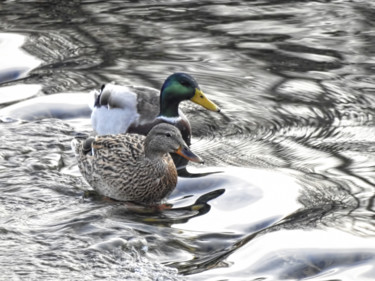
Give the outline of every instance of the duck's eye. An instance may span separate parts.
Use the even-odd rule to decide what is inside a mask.
[[[167,136],[165,137],[171,137],[171,134],[169,133],[164,134]]]
[[[180,84],[186,87],[189,87],[190,85],[190,83],[188,81],[184,80],[179,82],[181,83]]]

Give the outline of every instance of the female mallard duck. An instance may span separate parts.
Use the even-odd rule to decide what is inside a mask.
[[[188,120],[178,107],[180,102],[186,100],[190,100],[200,105],[209,110],[219,112],[221,109],[208,99],[204,95],[199,86],[193,77],[185,73],[174,73],[165,80],[160,92],[160,98],[157,90],[145,87],[123,86],[108,84],[103,86],[100,92],[94,91],[95,103],[92,112],[91,119],[93,128],[98,135],[115,134],[123,133],[127,132],[145,135],[149,132],[151,128],[160,123],[170,123],[177,127],[180,131],[185,142],[190,146],[191,130],[190,124]]]
[[[76,139],[72,141],[72,147],[76,155],[80,171],[89,184],[99,193],[110,198],[122,201],[131,201],[141,203],[151,204],[158,203],[172,192],[177,183],[177,170],[169,153],[173,152],[191,161],[203,163],[203,161],[188,148],[177,128],[169,124],[159,124],[152,128],[146,137],[136,134],[124,134],[90,137],[83,141],[80,141]]]

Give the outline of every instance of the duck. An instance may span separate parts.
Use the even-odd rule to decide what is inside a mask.
[[[190,74],[177,72],[170,75],[164,82],[160,91],[149,87],[131,86],[124,86],[112,84],[107,84],[103,85],[100,91],[93,91],[94,103],[92,107],[91,121],[94,132],[98,135],[119,134],[128,132],[146,135],[156,124],[163,123],[168,123],[177,127],[180,131],[185,142],[190,146],[191,142],[191,127],[189,121],[179,107],[180,101],[189,100],[211,111],[220,112],[220,108],[204,95],[197,82]]]
[[[203,164],[203,160],[197,155],[192,152],[183,139],[181,133],[175,126],[165,123],[161,123],[153,127],[146,136],[131,133],[111,135],[95,136],[89,136],[85,138],[77,138],[73,139],[71,145],[77,160],[79,169],[82,175],[93,189],[100,194],[108,198],[120,201],[128,201],[136,203],[151,205],[158,204],[175,189],[178,178],[176,167],[169,153],[175,153],[191,161]]]

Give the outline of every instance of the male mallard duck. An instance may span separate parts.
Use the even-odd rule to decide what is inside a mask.
[[[104,85],[100,92],[94,91],[95,103],[92,112],[91,118],[93,128],[98,135],[115,134],[128,132],[146,135],[154,125],[164,122],[175,125],[180,131],[186,143],[190,146],[191,130],[189,121],[178,107],[180,102],[186,100],[190,100],[200,105],[209,110],[219,112],[221,109],[208,99],[204,95],[196,81],[193,77],[185,73],[174,73],[166,79],[160,91],[160,97],[157,90],[146,87],[122,86],[110,84]]]
[[[78,161],[78,165],[82,174],[89,184],[99,193],[110,198],[122,201],[130,201],[149,204],[158,203],[173,191],[177,183],[177,170],[169,153],[173,152],[191,161],[203,163],[203,161],[190,150],[182,138],[180,131],[175,127],[169,124],[163,123],[157,125],[150,130],[146,137],[136,134],[126,134],[110,135],[91,137],[83,141],[75,139],[72,142],[72,147]]]

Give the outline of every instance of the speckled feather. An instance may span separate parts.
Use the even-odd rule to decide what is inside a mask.
[[[171,156],[167,153],[158,161],[147,158],[144,153],[144,143],[145,137],[136,134],[97,136],[91,144],[92,152],[85,153],[83,148],[85,140],[74,147],[77,155],[80,171],[89,184],[97,191],[101,194],[117,200],[126,201],[132,201],[146,203],[158,203],[174,189],[177,183],[177,173]]]

